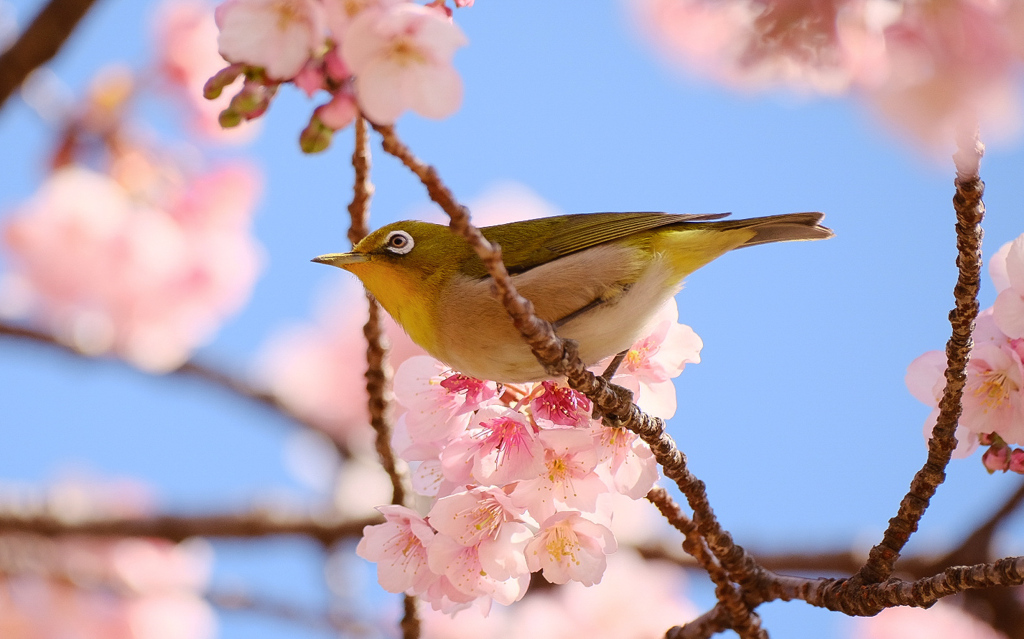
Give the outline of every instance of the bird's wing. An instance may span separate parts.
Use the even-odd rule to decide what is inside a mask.
[[[504,261],[510,273],[520,273],[559,258],[608,242],[624,238],[637,233],[681,222],[696,222],[709,221],[725,217],[729,213],[713,214],[670,214],[654,212],[637,212],[633,213],[597,213],[560,216],[531,221],[528,228],[517,222],[482,228],[482,232],[486,238],[502,246]],[[482,277],[486,275],[483,265],[474,260],[465,273],[471,276]]]

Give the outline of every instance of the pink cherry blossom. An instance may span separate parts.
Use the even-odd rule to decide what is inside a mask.
[[[501,529],[508,524],[521,522],[524,514],[522,510],[514,505],[509,497],[499,488],[478,488],[449,495],[436,501],[428,515],[429,522],[437,531],[454,539],[459,543],[466,546],[478,544],[483,541],[496,539]]]
[[[223,320],[246,301],[256,277],[260,253],[249,228],[257,181],[251,169],[239,165],[202,176],[181,187],[160,185],[149,191],[130,192],[109,177],[83,168],[68,167],[52,175],[32,200],[6,222],[2,237],[13,259],[15,272],[35,297],[35,314],[70,344],[91,353],[115,352],[143,368],[161,371],[179,366],[194,348],[206,340]]]
[[[1021,355],[1022,345],[1018,339],[1018,344],[1006,343],[999,345],[990,342],[977,345],[972,351],[967,370],[967,384],[964,390],[962,423],[976,433],[995,433],[1011,444],[1024,444],[1024,366]]]
[[[1015,71],[1016,43],[1020,36],[1008,28],[1008,6],[1014,3],[956,0],[947,2],[904,2],[899,19],[885,29],[885,69],[876,83],[863,86],[866,97],[887,118],[904,130],[930,145],[949,144],[961,129],[971,130],[980,120],[987,136],[1014,134],[1019,128],[1020,106],[1017,94]]]
[[[5,556],[22,557],[30,561],[5,561],[4,573],[0,578],[0,635],[6,639],[44,639],[69,636],[78,639],[212,639],[216,634],[216,620],[209,604],[201,597],[209,578],[212,554],[207,543],[196,541],[178,544],[156,539],[63,537],[51,539],[29,535],[0,535],[0,548]],[[46,492],[46,509],[70,519],[124,515],[135,516],[151,514],[153,499],[149,490],[133,482],[65,479]],[[39,496],[24,495],[19,503],[43,502]]]
[[[427,563],[427,546],[436,534],[422,517],[406,507],[390,505],[377,508],[385,517],[386,523],[366,526],[363,531],[363,536],[356,548],[357,555],[377,564],[378,582],[386,591],[396,593],[420,594],[425,592],[435,580],[435,576],[430,570]]]
[[[395,5],[404,0],[322,0],[328,27],[336,42],[344,42],[350,25],[361,14],[366,11],[383,10]]]
[[[313,0],[225,0],[216,10],[216,21],[220,31],[218,42],[220,54],[230,62],[241,63],[265,69],[267,76],[277,80],[287,80],[296,76],[310,58],[325,44],[325,26],[322,6]]]
[[[999,292],[993,307],[995,323],[1010,338],[1024,338],[1024,234],[998,251],[990,263],[990,270],[1005,274],[1005,285],[999,282],[995,283]],[[992,280],[996,280],[995,274]]]
[[[453,371],[445,365],[428,356],[418,356],[407,359],[395,372],[394,385],[396,399],[407,411],[405,418],[410,440],[415,443],[446,441],[462,433],[471,421],[473,411],[492,402],[497,395],[497,385],[493,382],[474,379]]]
[[[344,61],[356,77],[355,84],[358,101],[367,117],[380,124],[392,124],[408,108],[426,117],[443,118],[455,112],[462,100],[462,82],[451,63],[456,50],[467,42],[460,29],[430,9],[410,3],[403,3],[381,10],[362,11],[349,26],[341,50]]]
[[[590,521],[577,512],[569,511],[554,514],[541,524],[541,529],[526,547],[527,563],[531,571],[541,570],[545,580],[555,584],[564,584],[571,580],[590,586],[600,582],[607,564],[606,555],[616,551],[616,543],[611,532],[607,527]]]
[[[507,594],[513,592],[514,584],[505,582],[513,578],[519,584],[525,576],[524,590],[529,581],[524,552],[526,543],[532,536],[532,532],[523,521],[524,512],[515,507],[500,488],[475,488],[444,497],[435,502],[428,516],[428,521],[438,532],[428,549],[432,571],[446,575],[454,584],[465,592],[471,592],[466,586],[465,576],[460,582],[446,567],[456,553],[474,562],[476,573],[485,573],[489,579],[504,583],[500,588]],[[470,588],[483,588],[479,593],[494,596],[493,584],[487,582]],[[464,555],[452,545],[475,548],[473,555]],[[511,603],[495,595],[499,603]],[[523,593],[515,592],[517,598]]]
[[[617,491],[634,499],[641,499],[649,492],[659,477],[658,465],[650,448],[642,441],[638,435],[623,428],[610,428],[603,425],[595,426],[595,443],[599,457],[598,473],[602,475],[606,483]]]
[[[359,113],[353,96],[343,91],[334,94],[329,102],[316,108],[314,114],[327,128],[338,130],[347,127]]]
[[[586,396],[579,392],[551,381],[543,381],[530,402],[530,407],[535,418],[549,421],[556,425],[575,426],[584,426],[589,424],[592,407],[590,401]]]
[[[464,546],[446,535],[436,535],[431,542],[428,554],[428,560],[432,571],[436,574],[444,575],[456,589],[475,598],[488,597],[504,605],[508,605],[522,598],[529,586],[530,576],[523,560],[523,569],[518,575],[503,577],[486,567],[481,556],[481,545]],[[525,533],[518,542],[519,548],[510,547],[510,551],[520,555],[530,533]]]
[[[791,0],[727,0],[723,2],[703,0],[639,0],[635,3],[639,11],[642,26],[667,55],[729,84],[745,87],[766,88],[780,83],[830,93],[837,93],[847,88],[852,79],[857,50],[849,51],[845,43],[848,30],[860,36],[856,41],[864,46],[881,47],[879,31],[869,29],[843,9],[857,2],[799,2]]]
[[[217,48],[217,30],[212,5],[202,0],[166,0],[161,5],[154,20],[157,68],[169,89],[187,104],[191,124],[200,134],[228,142],[246,142],[259,131],[254,123],[226,130],[220,126],[218,117],[221,111],[228,106],[230,99],[226,94],[212,101],[204,97],[204,87],[208,79],[214,76],[226,65]],[[236,73],[230,82],[238,78]]]
[[[558,510],[566,508],[584,510],[592,513],[596,507],[597,496],[609,490],[595,470],[598,460],[592,437],[589,432],[578,430],[554,429],[540,432],[539,437],[544,446],[543,469],[532,478],[524,479],[517,484],[512,494],[513,503],[528,510],[533,517],[539,521],[547,519]]]
[[[981,122],[987,137],[1017,133],[1021,112],[1017,83],[1024,13],[1016,2],[953,0],[938,2],[892,2],[888,0],[830,0],[812,3],[794,0],[636,0],[642,27],[669,57],[729,85],[758,89],[781,85],[828,94],[853,92],[900,129],[930,147],[950,144],[958,131]]]
[[[440,455],[445,478],[456,483],[474,481],[482,485],[494,485],[501,486],[517,480],[533,476],[543,470],[545,449],[533,427],[521,413],[502,407],[483,407],[475,414],[466,432],[448,445]]]
[[[676,412],[676,394],[672,379],[680,374],[688,363],[699,363],[703,342],[689,326],[678,323],[678,308],[674,299],[670,299],[658,312],[652,320],[646,332],[646,336],[637,341],[630,349],[614,377],[615,382],[634,392],[635,400],[640,408],[653,415],[665,419],[671,418]]]

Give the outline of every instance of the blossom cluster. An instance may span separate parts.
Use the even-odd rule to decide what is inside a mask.
[[[961,458],[970,454],[981,444],[989,447],[983,457],[983,462],[989,471],[1011,471],[1024,474],[1024,449],[1011,449],[1010,445],[1024,445],[1024,234],[1003,246],[990,261],[990,274],[999,295],[993,306],[980,312],[973,335],[974,344],[967,367],[967,379],[962,401],[963,410],[956,433],[958,445],[953,455]],[[946,356],[942,351],[930,351],[915,359],[908,368],[905,381],[914,397],[934,408],[925,423],[925,436],[929,437],[938,416],[938,407],[945,385]]]
[[[455,52],[467,39],[451,19],[451,10],[440,0],[425,6],[404,0],[226,0],[216,8],[219,51],[231,64],[214,75],[206,85],[205,96],[215,99],[240,76],[244,76],[243,86],[220,116],[220,123],[227,128],[263,115],[281,84],[290,82],[310,96],[324,90],[331,99],[315,108],[309,123],[299,138],[304,152],[318,152],[328,147],[333,132],[347,126],[360,111],[377,124],[391,124],[407,109],[427,117],[442,118],[452,114],[462,101],[462,82],[451,63]],[[456,6],[469,6],[473,0],[456,0]]]
[[[788,0],[634,0],[646,31],[668,56],[729,85],[755,89],[780,85],[827,94],[854,92],[901,130],[931,146],[949,144],[959,129],[972,130],[979,121],[987,127],[986,136],[1016,134],[1020,120],[1019,71],[1024,52],[1024,4],[1017,2],[965,0],[820,0],[811,3]]]
[[[617,543],[612,533],[609,500],[614,494],[640,500],[653,486],[658,474],[652,451],[632,431],[607,426],[592,417],[592,405],[585,396],[552,380],[522,385],[503,385],[464,376],[428,356],[409,357],[395,373],[395,397],[405,410],[397,421],[394,447],[400,456],[414,465],[413,488],[432,500],[425,516],[405,506],[379,507],[387,522],[367,527],[356,553],[378,564],[378,580],[388,591],[419,595],[438,610],[451,613],[476,603],[486,611],[493,601],[508,605],[525,595],[532,572],[540,571],[547,581],[558,585],[573,581],[589,586],[599,582]],[[652,324],[649,335],[636,343],[626,356],[623,377],[635,381],[640,403],[674,411],[675,407],[657,396],[675,392],[669,379],[679,374],[686,362],[699,361],[700,342],[688,327],[677,324],[674,299]]]

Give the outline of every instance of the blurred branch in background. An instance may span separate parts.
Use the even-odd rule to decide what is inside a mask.
[[[96,0],[51,0],[42,9],[13,45],[0,55],[0,108],[33,71],[50,60],[57,54]]]

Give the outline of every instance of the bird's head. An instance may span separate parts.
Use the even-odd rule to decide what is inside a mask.
[[[465,261],[474,255],[468,243],[445,226],[417,221],[402,221],[387,225],[366,236],[350,252],[320,255],[311,261],[338,267],[355,274],[369,291],[416,342],[428,349],[435,336],[437,315],[436,304],[444,289],[456,275]]]

